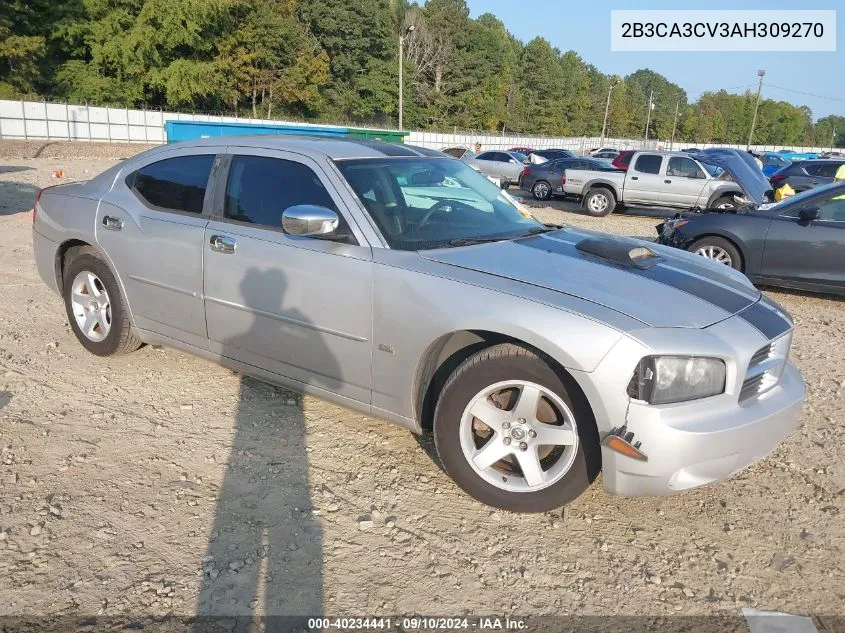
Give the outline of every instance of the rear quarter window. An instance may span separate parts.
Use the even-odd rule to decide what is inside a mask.
[[[139,198],[151,206],[161,209],[196,214],[201,214],[203,210],[203,203],[210,174],[215,158],[215,154],[203,154],[170,158],[155,162],[138,169],[127,177],[126,182]]]

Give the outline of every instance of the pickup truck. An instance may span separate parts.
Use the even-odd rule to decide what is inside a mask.
[[[723,169],[709,162],[706,154],[690,154],[678,152],[641,151],[633,155],[629,169],[625,172],[613,172],[576,169],[566,169],[563,176],[562,192],[581,198],[583,207],[590,215],[599,217],[609,215],[615,208],[623,206],[657,206],[683,210],[701,208],[713,208],[728,209],[740,206],[733,196],[743,196],[741,188]]]

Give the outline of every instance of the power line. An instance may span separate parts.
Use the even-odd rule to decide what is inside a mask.
[[[751,88],[755,87],[755,84],[747,84],[733,87],[722,88],[698,91],[687,92],[687,96],[694,95],[701,95],[707,93],[712,93],[721,91],[725,91],[736,90],[746,88]]]
[[[766,82],[765,86],[797,94],[835,101],[841,102],[845,102],[845,98],[832,97],[808,92],[800,91],[771,84]]]

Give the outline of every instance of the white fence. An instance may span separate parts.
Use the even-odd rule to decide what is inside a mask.
[[[178,120],[255,124],[315,125],[310,123],[147,110],[55,103],[0,100],[0,139],[100,141],[160,144],[166,142],[165,125],[167,121]],[[638,149],[646,146],[652,149],[670,149],[670,142],[651,139],[647,144],[641,139],[616,139],[593,137],[558,138],[465,132],[449,134],[432,132],[412,131],[407,138],[408,143],[434,149],[443,149],[456,146],[471,148],[480,145],[482,150],[516,147],[547,148],[566,148],[581,153],[600,146],[621,149]],[[828,147],[788,147],[773,145],[754,145],[754,149],[761,151],[774,151],[785,149],[803,152],[820,152],[832,149]],[[720,146],[744,149],[744,145],[727,145],[676,141],[672,150],[692,146],[702,148]]]

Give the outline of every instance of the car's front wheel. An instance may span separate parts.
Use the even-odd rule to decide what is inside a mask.
[[[435,412],[434,435],[437,451],[446,471],[462,489],[482,503],[515,512],[541,512],[563,506],[583,493],[597,476],[601,462],[598,432],[589,406],[572,379],[554,366],[551,360],[521,346],[503,344],[486,348],[467,359],[454,372],[442,390]]]
[[[141,342],[132,331],[127,307],[113,273],[104,258],[92,248],[86,247],[74,255],[66,265],[63,278],[64,284],[63,292],[69,322],[79,342],[91,353],[101,356],[107,356],[131,352],[140,347]]]
[[[689,251],[740,271],[743,270],[741,254],[736,246],[726,239],[716,236],[707,236],[696,241],[689,247]]]

